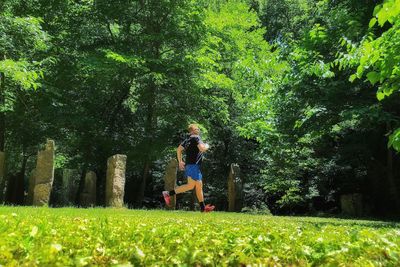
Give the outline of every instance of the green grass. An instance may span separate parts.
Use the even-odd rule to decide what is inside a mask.
[[[200,265],[212,266],[250,264],[272,266],[288,265],[303,266],[321,265],[334,266],[400,266],[400,224],[370,221],[364,221],[302,217],[280,217],[217,212],[213,213],[153,211],[118,209],[86,209],[64,208],[60,209],[21,207],[0,207],[0,265],[9,266],[23,265],[32,266],[50,266],[119,265],[124,266],[185,265],[189,266]]]

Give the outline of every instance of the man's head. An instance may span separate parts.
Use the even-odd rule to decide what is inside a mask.
[[[188,129],[189,133],[195,135],[199,135],[200,133],[200,129],[198,124],[190,124],[188,127]]]

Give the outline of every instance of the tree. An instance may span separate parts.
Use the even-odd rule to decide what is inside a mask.
[[[38,89],[40,80],[43,76],[43,70],[46,58],[44,54],[48,47],[48,36],[41,26],[41,20],[34,17],[20,17],[9,15],[7,1],[0,6],[0,85],[0,151],[6,151],[6,136],[18,134],[15,129],[6,127],[6,120],[12,121],[13,117],[17,115],[14,111],[15,106],[23,100],[22,95],[26,94],[26,91]],[[24,153],[21,169],[21,171],[17,178],[22,188],[26,162]],[[2,179],[0,186],[0,200],[3,199],[3,189],[5,185],[6,179]],[[31,109],[27,105],[25,109]],[[19,197],[23,199],[23,195]]]
[[[376,38],[365,38],[358,49],[354,51],[356,59],[359,59],[357,73],[352,75],[350,78],[352,81],[356,78],[362,78],[364,75],[372,85],[379,84],[377,95],[378,100],[380,101],[389,96],[394,95],[400,91],[398,84],[400,80],[400,73],[399,68],[400,60],[399,56],[400,49],[397,44],[400,40],[400,1],[396,0],[389,0],[375,7],[373,17],[370,21],[369,26],[372,29],[378,23],[380,27],[388,28]],[[400,127],[392,132],[389,138],[388,146],[400,152]],[[389,123],[398,125],[397,119]],[[393,126],[388,126],[390,131]]]
[[[256,120],[243,130],[248,136],[259,137],[263,145],[264,161],[267,166],[263,171],[264,185],[269,197],[269,204],[275,212],[292,212],[308,210],[309,204],[317,197],[322,198],[326,206],[338,206],[339,195],[354,192],[361,192],[371,197],[365,201],[368,205],[381,206],[383,202],[390,201],[373,188],[379,178],[376,173],[386,173],[386,153],[382,149],[387,120],[393,119],[394,110],[388,105],[376,105],[370,86],[361,82],[352,84],[346,80],[353,72],[337,62],[337,57],[341,55],[340,42],[345,45],[358,42],[363,39],[368,29],[368,17],[374,6],[373,1],[366,5],[351,1],[321,1],[310,3],[303,1],[283,1],[280,6],[265,10],[269,12],[276,10],[287,10],[287,5],[299,5],[295,8],[284,12],[295,15],[291,20],[305,22],[291,29],[290,24],[268,22],[272,27],[278,25],[283,28],[269,30],[275,33],[269,41],[280,47],[282,57],[287,60],[290,67],[283,79],[280,79],[264,98],[268,105],[256,105],[259,109],[253,114],[265,114],[263,119]],[[281,16],[274,16],[268,13],[268,20],[280,20]],[[261,8],[258,16],[263,17]],[[376,208],[375,213],[383,212]],[[297,13],[292,10],[304,10]],[[391,187],[385,185],[385,191]]]

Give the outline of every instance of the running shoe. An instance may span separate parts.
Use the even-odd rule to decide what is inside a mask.
[[[170,206],[170,198],[169,191],[163,191],[162,194],[164,198],[165,202],[167,206]]]
[[[205,207],[203,212],[210,212],[214,210],[215,208],[215,206],[209,204],[208,203]]]

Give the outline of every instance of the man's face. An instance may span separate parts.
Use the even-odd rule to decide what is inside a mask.
[[[200,129],[197,127],[193,127],[191,133],[191,134],[198,135],[200,134]]]

